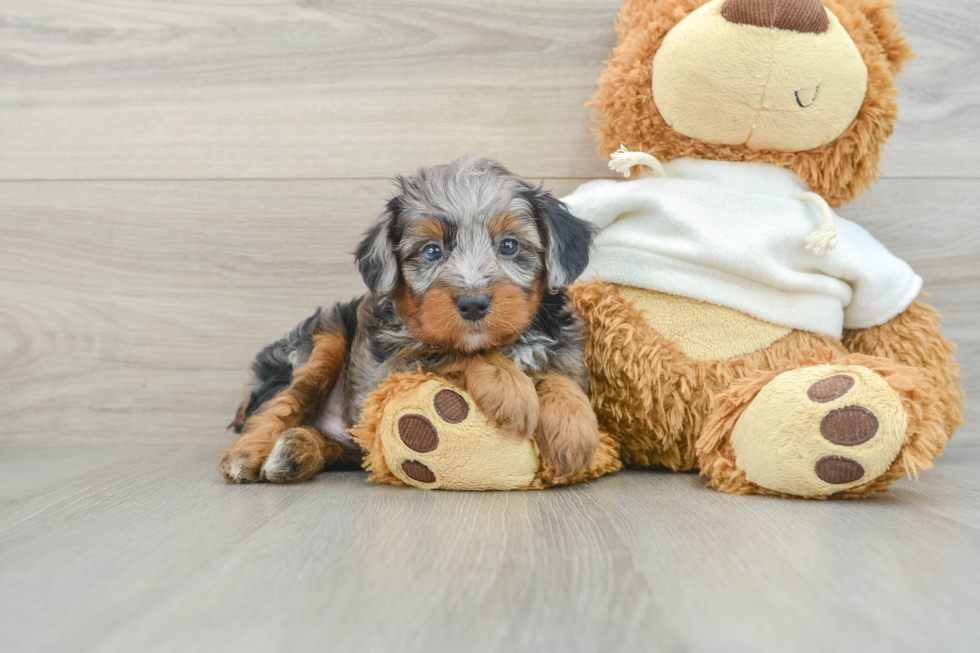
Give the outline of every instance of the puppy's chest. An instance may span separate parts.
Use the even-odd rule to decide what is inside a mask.
[[[556,353],[555,349],[557,344],[554,339],[543,337],[522,339],[502,349],[501,352],[515,363],[520,370],[526,373],[535,373],[551,367],[551,356]]]

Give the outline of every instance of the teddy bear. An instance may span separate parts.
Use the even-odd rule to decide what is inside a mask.
[[[888,0],[625,0],[617,24],[619,39],[593,99],[600,154],[630,181],[600,180],[586,183],[563,200],[574,214],[601,227],[590,267],[570,295],[588,326],[587,364],[591,374],[591,396],[601,427],[616,437],[625,466],[699,470],[709,487],[728,493],[817,498],[860,498],[885,489],[896,479],[928,468],[962,421],[962,394],[953,345],[941,336],[939,313],[920,299],[922,279],[858,225],[837,216],[832,210],[858,197],[877,179],[880,155],[897,115],[895,75],[912,55]]]
[[[860,498],[885,489],[896,479],[928,468],[962,421],[962,394],[953,345],[942,337],[938,312],[919,299],[923,280],[858,225],[837,216],[832,210],[860,196],[877,178],[881,151],[897,116],[895,75],[912,55],[888,0],[625,0],[617,26],[619,39],[593,100],[600,154],[630,181],[603,179],[586,183],[563,200],[574,214],[601,228],[590,268],[569,292],[588,329],[586,352],[592,402],[604,437],[590,466],[562,483],[582,482],[627,467],[701,471],[707,486],[726,493],[815,498]],[[433,375],[409,372],[391,377],[370,396],[354,433],[373,481],[424,488],[509,489],[547,488],[557,482],[531,442],[502,435],[463,391]]]

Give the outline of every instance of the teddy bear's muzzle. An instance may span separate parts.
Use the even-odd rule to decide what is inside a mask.
[[[817,0],[710,0],[680,21],[668,32],[653,59],[652,87],[654,104],[668,126],[680,134],[711,144],[743,145],[750,149],[798,152],[820,147],[839,137],[856,118],[867,93],[868,69],[857,46],[837,18]]]

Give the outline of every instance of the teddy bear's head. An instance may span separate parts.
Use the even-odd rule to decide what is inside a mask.
[[[664,161],[682,157],[775,163],[792,170],[835,207],[858,196],[877,178],[881,147],[890,135],[897,110],[894,75],[912,55],[891,8],[894,0],[625,0],[617,29],[620,37],[592,103],[599,115],[599,152],[606,157],[621,146],[647,152]]]

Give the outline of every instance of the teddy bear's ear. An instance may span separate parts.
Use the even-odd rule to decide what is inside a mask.
[[[861,9],[871,25],[893,72],[897,73],[901,70],[906,62],[915,58],[911,45],[907,40],[899,23],[898,15],[894,8],[894,0],[862,0]]]

